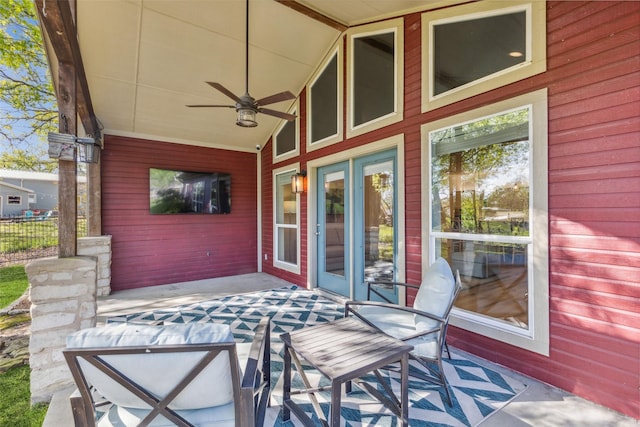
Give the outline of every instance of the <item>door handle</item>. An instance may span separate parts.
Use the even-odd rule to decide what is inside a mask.
[[[320,224],[316,224],[316,230],[315,235],[318,236],[320,235],[320,230],[319,232],[320,226]]]

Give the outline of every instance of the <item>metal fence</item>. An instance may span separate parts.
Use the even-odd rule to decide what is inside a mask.
[[[0,267],[18,263],[24,263],[34,259],[46,257],[57,256],[58,252],[58,219],[37,217],[25,218],[20,217],[0,221]],[[86,217],[77,217],[77,237],[86,237]]]

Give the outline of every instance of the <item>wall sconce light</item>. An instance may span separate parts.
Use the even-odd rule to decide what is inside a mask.
[[[237,111],[238,114],[236,124],[242,127],[257,127],[256,116],[256,111],[251,108],[239,108]]]
[[[99,156],[100,152],[100,147],[93,138],[89,137],[85,137],[81,138],[79,136],[76,140],[78,149],[78,153],[80,161],[86,163],[98,163]]]
[[[298,194],[299,194],[305,191],[305,180],[306,174],[307,176],[306,170],[302,170],[302,171],[292,176],[291,182],[292,192]]]
[[[75,161],[76,148],[78,152],[79,161],[86,163],[98,163],[100,148],[93,137],[77,137],[71,134],[49,133],[47,138],[49,144],[48,153],[50,158],[69,161]]]

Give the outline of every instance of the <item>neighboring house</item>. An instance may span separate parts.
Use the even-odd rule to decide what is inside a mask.
[[[0,181],[0,218],[14,217],[24,215],[24,211],[31,209],[37,199],[37,195],[33,190],[8,183]]]
[[[175,98],[189,79],[160,67],[172,53],[183,70],[192,54],[203,58],[198,80],[213,78],[220,67],[208,54],[178,42],[180,31],[167,31],[165,26],[196,20],[192,34],[205,38],[206,14],[164,9],[166,4],[138,8],[124,1],[107,16],[129,16],[130,8],[146,16],[129,21],[146,23],[137,47],[113,43],[114,60],[92,41],[105,39],[95,33],[105,10],[91,10],[87,1],[81,17],[100,17],[78,27],[89,32],[79,35],[98,118],[104,113],[105,133],[101,164],[102,232],[112,236],[112,290],[117,290],[263,271],[300,285],[359,299],[364,298],[362,282],[374,276],[420,284],[423,270],[440,255],[461,272],[464,288],[454,310],[448,340],[450,344],[639,419],[640,345],[640,174],[640,3],[635,1],[477,2],[405,13],[352,26],[322,51],[324,59],[312,70],[290,110],[298,119],[279,125],[267,140],[250,140],[251,151],[221,144],[250,137],[252,130],[235,129],[219,137],[225,125],[209,126],[208,118],[222,116],[226,110],[213,110],[199,117],[216,137],[214,143],[200,141],[183,106],[190,98],[173,100],[181,108],[157,100],[166,93]],[[151,215],[149,205],[149,168],[229,173],[232,205],[230,215]],[[292,177],[306,171],[305,191],[292,192]],[[492,32],[492,39],[463,40],[460,35],[472,33]],[[412,305],[414,294],[388,294],[397,301]],[[116,20],[104,23],[104,34],[116,38]],[[158,89],[166,73],[171,89]],[[177,117],[179,125],[168,126],[164,121]],[[117,64],[135,57],[129,68]],[[132,83],[122,83],[127,76],[141,79]]]
[[[0,197],[2,201],[0,205],[0,218],[24,216],[26,211],[31,211],[37,214],[42,214],[50,210],[58,210],[58,174],[41,172],[0,169]],[[86,178],[78,175],[78,213],[83,216],[86,194]]]
[[[58,174],[40,172],[0,169],[0,194],[3,198],[1,217],[9,217],[23,215],[27,210],[44,212],[50,210],[56,209],[58,205]],[[29,197],[22,196],[16,192],[18,188],[23,192],[29,193]],[[13,191],[8,187],[13,185],[15,194],[11,192]]]

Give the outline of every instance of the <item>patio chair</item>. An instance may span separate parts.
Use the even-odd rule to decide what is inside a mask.
[[[270,343],[269,318],[265,317],[258,326],[252,343],[236,344],[228,325],[209,323],[170,324],[161,326],[124,324],[110,325],[78,331],[67,338],[67,347],[63,352],[78,389],[70,398],[76,426],[132,426],[136,425],[167,426],[231,426],[253,427],[263,424],[270,393]]]
[[[442,366],[442,355],[446,345],[446,335],[450,313],[461,286],[459,274],[456,270],[455,279],[447,260],[440,258],[425,272],[421,286],[395,282],[369,282],[369,299],[376,285],[399,286],[418,289],[413,307],[401,306],[390,302],[377,293],[388,302],[364,301],[348,301],[345,305],[345,316],[353,315],[384,333],[413,345],[414,349],[410,354],[410,358],[420,363],[426,370],[411,369],[410,375],[443,387],[448,405],[452,405],[450,392]]]

